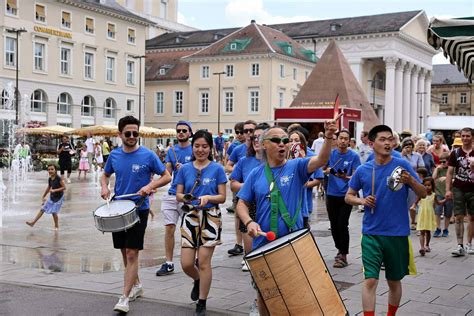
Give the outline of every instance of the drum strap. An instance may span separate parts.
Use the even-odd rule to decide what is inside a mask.
[[[283,220],[289,229],[293,230],[295,226],[300,213],[301,207],[301,199],[299,200],[297,208],[293,218],[290,217],[289,213],[285,204],[282,198],[281,193],[276,183],[271,170],[267,163],[265,166],[265,175],[267,180],[270,184],[270,199],[271,203],[270,226],[270,230],[274,232],[278,238],[278,213],[280,212]]]

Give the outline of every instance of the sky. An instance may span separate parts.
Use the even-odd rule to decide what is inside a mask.
[[[335,0],[329,1],[325,0],[178,0],[178,22],[200,29],[212,29],[245,26],[253,19],[260,24],[269,24],[338,18],[417,10],[424,10],[429,18],[433,17],[446,18],[474,16],[474,0],[367,0]],[[449,63],[441,53],[434,57],[433,64]]]

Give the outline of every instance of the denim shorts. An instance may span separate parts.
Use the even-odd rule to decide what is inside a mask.
[[[450,218],[452,216],[453,212],[453,201],[451,198],[450,200],[446,200],[446,202],[442,205],[435,205],[435,213],[438,217],[439,216],[442,214],[443,214],[443,208],[444,210],[444,215],[446,218]],[[440,195],[436,195],[436,199],[439,200],[440,200],[444,199],[444,197]]]

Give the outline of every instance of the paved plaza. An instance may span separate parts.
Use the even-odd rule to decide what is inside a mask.
[[[92,213],[102,202],[99,196],[100,188],[89,175],[87,180],[77,180],[77,173],[72,174],[73,183],[67,186],[64,205],[60,213],[60,229],[55,233],[51,216],[45,214],[33,229],[24,222],[33,218],[40,206],[40,198],[47,184],[47,172],[30,173],[14,203],[9,201],[4,212],[0,238],[0,283],[20,285],[40,290],[69,290],[78,295],[93,294],[104,308],[97,310],[90,304],[91,311],[83,308],[79,314],[110,314],[123,285],[122,259],[119,251],[113,249],[110,234],[102,234],[95,228]],[[413,232],[412,237],[418,274],[403,279],[403,296],[398,315],[474,315],[474,256],[452,258],[450,252],[455,245],[454,226],[451,225],[449,238],[436,238],[432,240],[432,252],[423,257],[418,256],[418,238]],[[145,248],[140,257],[140,275],[145,291],[144,298],[131,303],[131,314],[161,315],[166,310],[153,308],[154,304],[176,306],[179,315],[187,314],[192,315],[195,307],[189,296],[193,282],[180,269],[179,258],[175,258],[175,274],[156,278],[155,272],[164,260],[164,230],[161,217],[159,195],[166,193],[164,188],[158,192],[152,207],[158,215],[148,223]],[[256,295],[251,286],[249,273],[240,271],[242,257],[228,257],[227,252],[234,244],[233,215],[226,212],[224,207],[230,205],[230,192],[223,208],[223,244],[217,248],[213,260],[213,281],[207,305],[211,315],[243,315],[249,313],[249,307]],[[361,290],[363,278],[359,240],[362,218],[362,213],[352,212],[350,221],[351,243],[348,268],[342,269],[332,269],[335,252],[323,201],[315,198],[315,210],[311,219],[312,231],[350,315],[361,314]],[[377,315],[385,315],[386,311],[388,290],[385,282],[380,282],[377,292]],[[4,181],[8,188],[7,175],[4,171]],[[179,256],[179,238],[175,250]],[[148,310],[137,306],[141,304],[149,306]],[[52,304],[62,304],[58,299]],[[51,305],[51,312],[57,310]],[[2,308],[0,314],[7,311]]]

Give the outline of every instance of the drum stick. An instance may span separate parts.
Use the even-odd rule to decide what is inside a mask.
[[[261,231],[257,231],[257,235],[264,236],[268,241],[272,241],[276,239],[275,233],[273,231],[265,232]]]
[[[127,194],[116,196],[114,197],[117,198],[125,198],[130,197],[137,196],[140,194],[136,193],[131,193],[133,194]]]
[[[371,190],[371,194],[374,198],[375,196],[375,165],[372,170],[372,175]],[[371,214],[374,214],[374,209],[372,206],[371,210]]]

